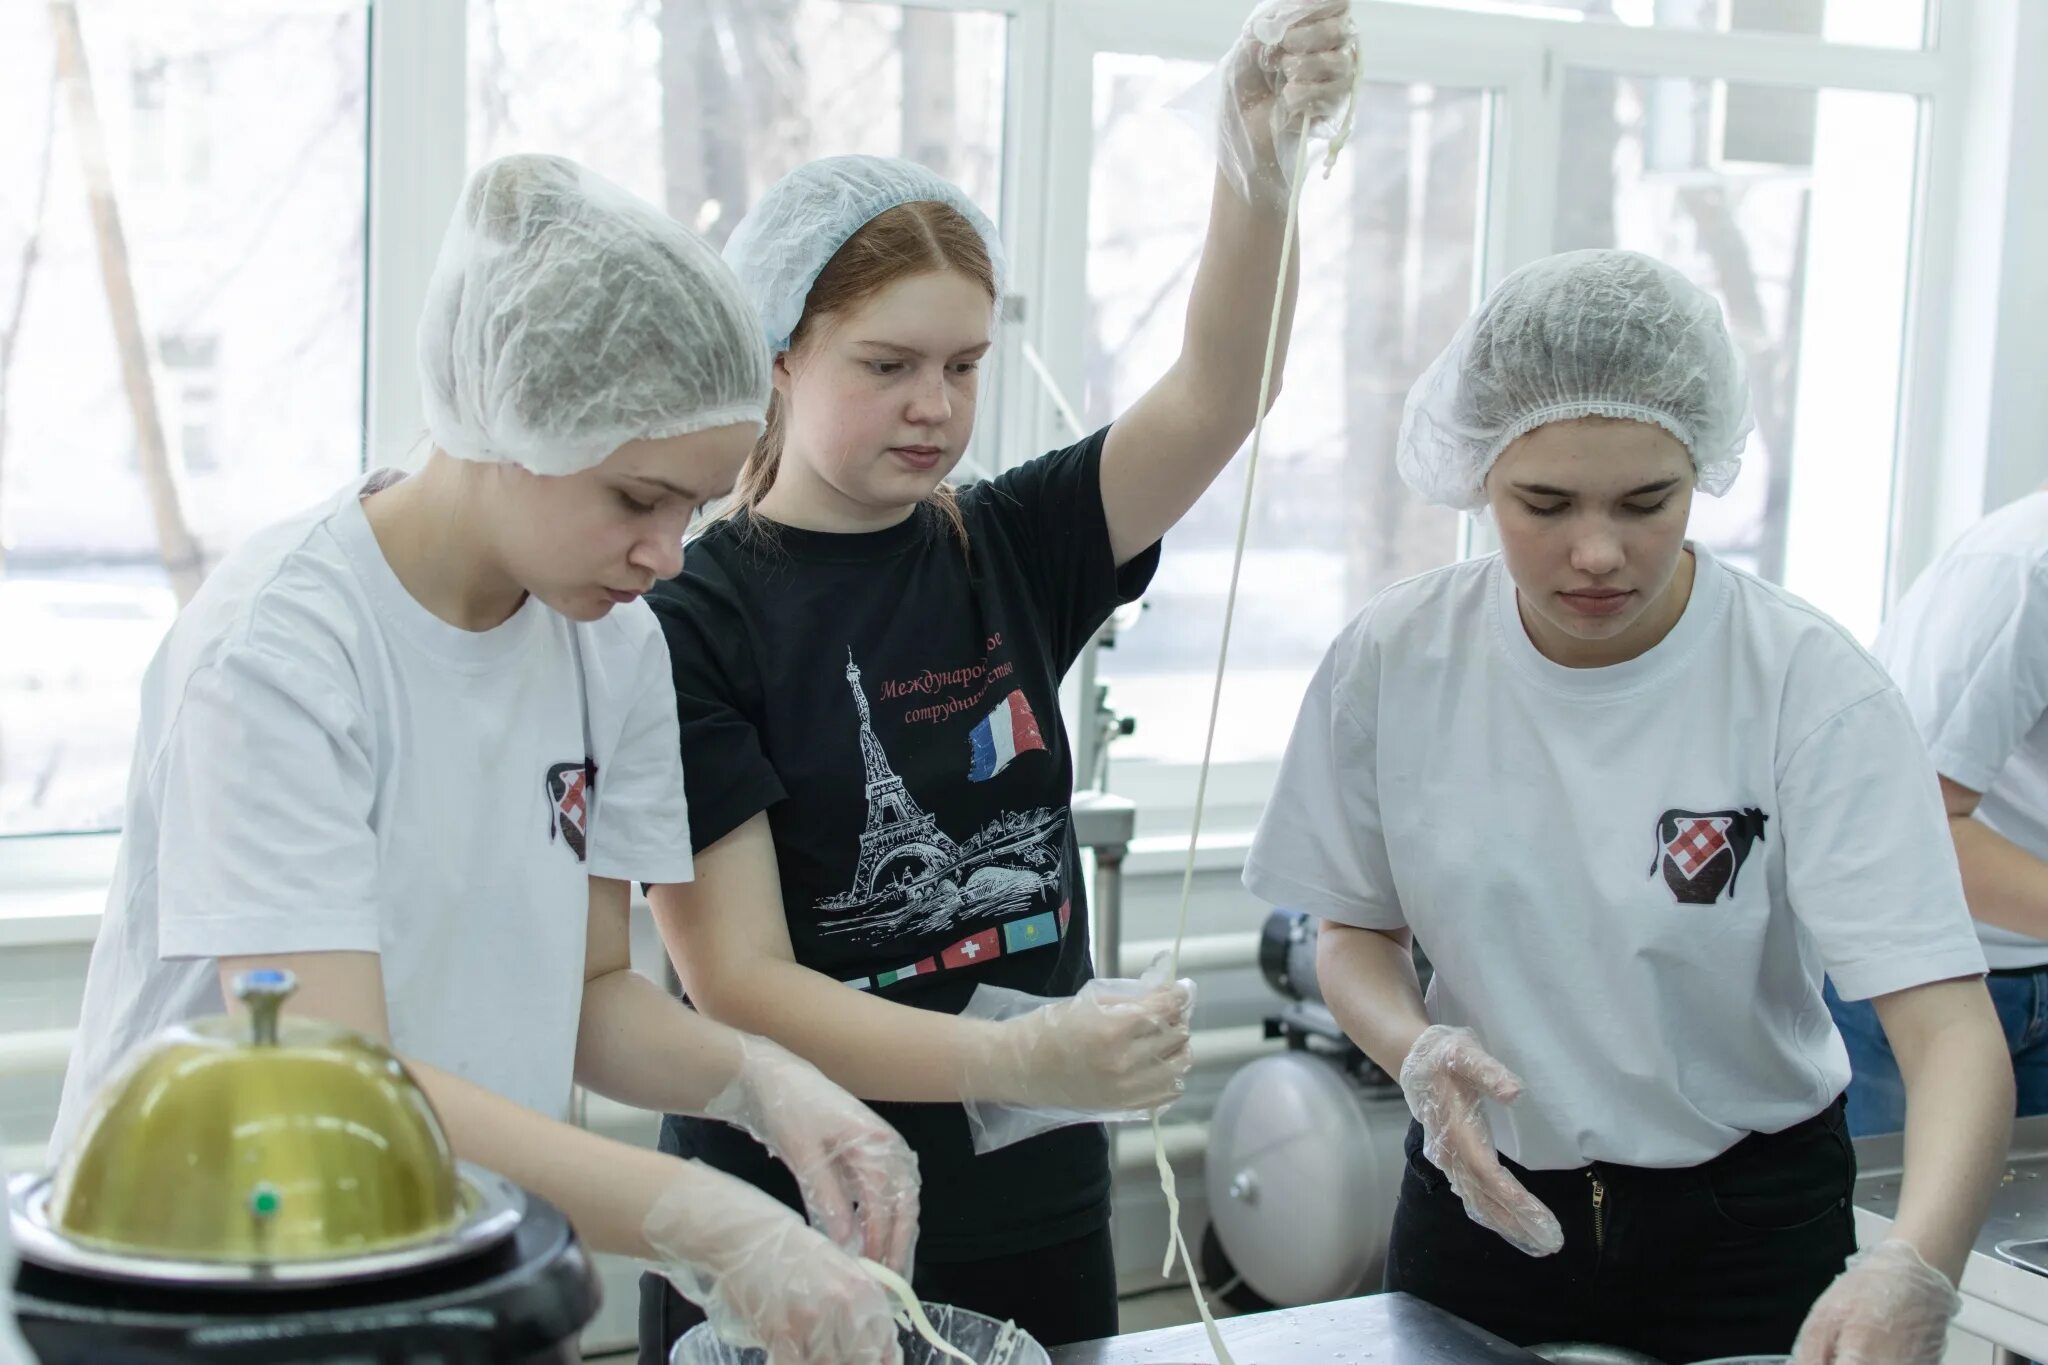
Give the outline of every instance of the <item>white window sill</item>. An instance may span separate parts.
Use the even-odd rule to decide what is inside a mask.
[[[1132,840],[1123,868],[1126,878],[1184,874],[1187,858],[1188,837],[1186,830],[1175,833],[1138,836]],[[1204,830],[1196,851],[1195,868],[1197,872],[1240,872],[1253,839],[1250,830],[1228,830],[1213,832]]]
[[[0,949],[89,944],[95,939],[106,897],[105,887],[0,890]]]
[[[0,838],[0,948],[90,943],[94,939],[112,879],[119,846],[118,834]]]

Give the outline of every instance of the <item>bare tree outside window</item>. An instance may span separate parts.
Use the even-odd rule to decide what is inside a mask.
[[[1822,607],[1847,614],[1824,580],[1793,573],[1794,493],[1803,460],[1841,458],[1836,450],[1801,450],[1802,432],[1818,428],[1801,405],[1826,403],[1839,387],[1834,372],[1851,364],[1833,341],[1842,317],[1809,318],[1816,208],[1867,222],[1858,240],[1832,247],[1838,268],[1844,251],[1870,256],[1861,272],[1867,289],[1900,295],[1888,327],[1899,337],[1904,321],[1904,238],[1909,229],[1912,138],[1899,138],[1887,156],[1874,161],[1864,146],[1843,141],[1843,99],[1897,106],[1883,116],[1913,115],[1906,98],[1571,70],[1564,73],[1565,144],[1573,150],[1561,161],[1554,240],[1557,249],[1618,246],[1647,252],[1676,266],[1718,299],[1747,364],[1756,428],[1746,453],[1744,473],[1727,497],[1695,503],[1693,536],[1733,563],[1812,596]],[[1864,476],[1888,480],[1891,446],[1860,451]],[[1895,382],[1900,341],[1893,343],[1884,374],[1872,375],[1867,401],[1880,402],[1885,382]],[[1806,20],[1818,24],[1819,5],[1807,5]]]
[[[56,143],[57,101],[60,85],[60,70],[53,61],[45,88],[41,115],[34,137],[37,149],[23,202],[31,206],[23,222],[15,229],[19,238],[12,269],[12,285],[0,327],[0,577],[5,575],[7,546],[5,497],[9,427],[7,405],[14,368],[13,364],[34,277],[42,255],[45,215],[51,181],[51,163]]]
[[[309,503],[360,467],[366,24],[363,7],[191,0],[147,6],[50,1],[0,7],[0,116],[26,135],[0,143],[0,183],[21,189],[0,202],[0,640],[0,835],[108,829],[119,819],[142,670],[174,613],[217,562],[251,531]]]
[[[555,152],[574,158],[664,208],[720,246],[767,185],[806,160],[856,152],[906,157],[950,177],[993,216],[999,216],[1007,21],[1001,14],[839,0],[470,0],[471,160],[476,162],[517,151]],[[984,421],[968,454],[964,477],[994,468],[996,431]],[[556,77],[563,68],[614,73],[604,84],[564,83]],[[996,411],[994,392],[984,389],[983,411]]]

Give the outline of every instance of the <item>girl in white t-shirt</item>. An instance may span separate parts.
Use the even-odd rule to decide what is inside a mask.
[[[230,554],[183,612],[147,671],[116,879],[95,948],[54,1148],[61,1155],[96,1119],[90,1103],[135,1044],[170,1023],[223,1008],[222,982],[255,965],[289,968],[300,983],[293,1007],[389,1041],[428,1093],[459,1155],[501,1172],[561,1206],[593,1248],[647,1259],[705,1308],[729,1340],[767,1343],[774,1359],[828,1365],[898,1359],[888,1302],[847,1251],[907,1267],[918,1214],[915,1160],[897,1135],[860,1103],[780,1047],[698,1017],[629,966],[629,882],[679,883],[691,875],[669,656],[641,593],[679,568],[682,533],[698,506],[728,490],[762,423],[770,383],[758,321],[717,253],[668,217],[559,157],[518,156],[485,165],[465,188],[428,290],[418,347],[433,453],[415,476],[374,473]],[[700,1113],[745,1128],[797,1170],[819,1234],[771,1198],[702,1165],[600,1138],[562,1121],[576,1083],[643,1109]]]
[[[1321,989],[1352,1039],[1402,1084],[1414,1116],[1387,1280],[1519,1343],[1599,1339],[1677,1362],[1797,1348],[1801,1364],[1936,1365],[1962,1267],[2006,1151],[2013,1085],[1930,767],[1899,696],[1873,661],[1826,616],[1684,539],[1693,490],[1725,491],[1750,426],[1742,368],[1715,303],[1666,266],[1633,253],[1591,250],[1542,260],[1503,281],[1410,395],[1399,448],[1403,477],[1431,501],[1492,512],[1503,550],[1389,587],[1349,625],[1313,680],[1245,871],[1254,894],[1322,916]],[[1851,1261],[1854,1160],[1840,1111],[1848,1061],[1821,999],[1824,970],[1845,997],[1872,999],[1907,1073],[1911,1162],[1890,1237]],[[1410,959],[1412,933],[1435,968],[1426,1000]]]
[[[2048,1045],[2038,1021],[2048,984],[2048,488],[2018,498],[1971,526],[1924,571],[1888,616],[1872,650],[1894,677],[1938,770],[1963,883],[1991,971],[1986,983],[2005,1032],[2015,1073],[2017,1117],[2048,1113]],[[1830,1006],[1848,1047],[1855,1076],[1848,1093],[1848,1121],[1853,1134],[1897,1132],[1905,1121],[1904,1092],[1898,1063],[1868,1002],[1845,1002],[1831,993]]]

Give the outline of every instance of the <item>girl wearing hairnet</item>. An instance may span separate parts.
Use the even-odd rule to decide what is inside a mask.
[[[1157,564],[1157,542],[1222,469],[1252,428],[1257,396],[1269,312],[1300,125],[1342,111],[1356,65],[1345,4],[1288,1],[1259,9],[1229,57],[1223,157],[1180,359],[1127,414],[1078,444],[956,491],[944,481],[968,442],[1003,266],[993,225],[955,186],[911,163],[862,156],[805,165],[769,189],[725,248],[761,313],[774,363],[769,425],[739,481],[736,511],[688,543],[682,574],[653,594],[674,662],[697,881],[653,892],[656,917],[691,1001],[715,1018],[772,1036],[881,1109],[917,1151],[926,1191],[914,1281],[922,1296],[1013,1321],[1047,1346],[1116,1332],[1106,1119],[1171,1102],[1189,1066],[1186,984],[1091,980],[1084,893],[1069,809],[1073,772],[1057,696],[1060,677],[1109,611],[1141,593]],[[662,1141],[793,1201],[797,1187],[759,1145],[720,1126],[670,1118]],[[695,1315],[652,1282],[643,1287],[642,1361],[656,1361]]]
[[[693,1015],[628,965],[628,880],[687,881],[692,863],[672,835],[685,816],[668,656],[642,594],[678,566],[683,529],[702,502],[726,492],[760,428],[769,383],[753,310],[714,251],[675,222],[566,160],[528,156],[489,163],[466,186],[432,278],[417,340],[433,451],[417,474],[371,473],[228,555],[177,620],[146,674],[119,869],[93,955],[54,1150],[95,1120],[90,1101],[134,1044],[173,1022],[223,1008],[223,984],[252,965],[289,968],[299,983],[293,1007],[390,1042],[432,1099],[457,1154],[503,1173],[560,1205],[593,1248],[645,1258],[703,1305],[730,1338],[765,1343],[778,1365],[898,1360],[889,1303],[846,1250],[905,1265],[918,1207],[914,1157],[877,1115],[783,1049]],[[756,1190],[703,1166],[601,1139],[563,1121],[574,1082],[640,1107],[710,1114],[752,1132],[794,1167],[822,1233]]]
[[[1794,1350],[1801,1365],[1935,1365],[2008,1134],[2012,1088],[1933,773],[1896,689],[1842,628],[1786,592],[1721,562],[1684,536],[1694,490],[1726,491],[1750,427],[1743,370],[1715,303],[1668,266],[1626,251],[1582,251],[1541,260],[1503,281],[1410,393],[1398,450],[1403,477],[1429,500],[1491,514],[1503,549],[1387,588],[1344,630],[1312,682],[1244,874],[1257,897],[1322,916],[1318,969],[1324,996],[1352,1039],[1402,1085],[1413,1113],[1387,1281],[1521,1344],[1570,1339],[1617,1343],[1671,1362]],[[1846,997],[1872,999],[1908,1073],[1910,1158],[1896,1223],[1884,1242],[1858,1254],[1848,1201],[1855,1170],[1840,1099],[1850,1068],[1821,998],[1824,970]],[[1418,988],[1410,935],[1435,968],[1427,998]]]

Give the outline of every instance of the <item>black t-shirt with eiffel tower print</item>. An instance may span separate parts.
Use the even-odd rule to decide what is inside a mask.
[[[944,514],[928,505],[889,530],[848,535],[720,522],[688,545],[683,573],[652,593],[673,659],[693,849],[703,849],[765,809],[773,831],[789,930],[797,961],[857,989],[912,1007],[958,1013],[981,982],[1048,996],[1072,995],[1091,974],[1087,909],[1070,814],[1073,760],[1058,708],[1058,682],[1112,609],[1142,593],[1159,561],[1156,545],[1120,569],[1114,565],[1098,481],[1104,431],[958,493],[969,537],[965,555]],[[1092,1232],[1107,1222],[1110,1169],[1102,1126],[1073,1126],[976,1158],[959,1105],[876,1104],[918,1152],[923,1179],[921,1260],[968,1261],[1047,1247]],[[670,1119],[663,1144],[790,1196],[795,1187],[751,1140],[720,1124]]]

